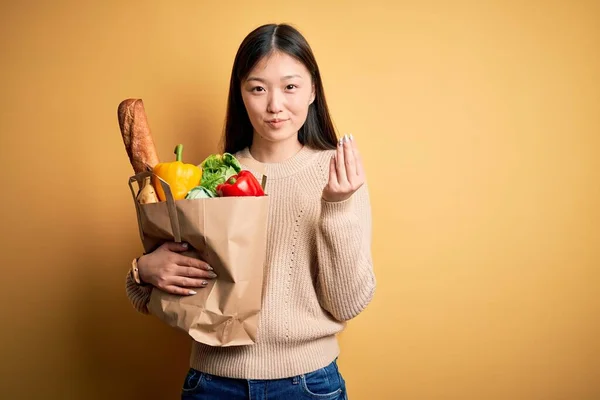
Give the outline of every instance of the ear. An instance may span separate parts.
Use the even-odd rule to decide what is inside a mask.
[[[312,88],[312,90],[310,99],[309,104],[310,105],[314,102],[315,98],[315,87],[313,83]]]

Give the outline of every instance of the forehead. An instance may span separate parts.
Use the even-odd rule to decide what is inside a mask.
[[[276,51],[260,60],[249,73],[249,76],[255,76],[267,78],[277,79],[284,76],[295,75],[308,76],[309,72],[306,68],[303,63],[285,53]]]

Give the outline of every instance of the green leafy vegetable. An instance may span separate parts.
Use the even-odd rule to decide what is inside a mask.
[[[207,157],[199,166],[202,170],[202,177],[200,185],[205,188],[214,196],[216,196],[216,187],[220,184],[224,183],[228,178],[240,172],[242,168],[237,159],[231,153],[225,153],[221,154],[214,154]]]
[[[185,198],[188,199],[195,199],[208,198],[212,198],[216,196],[210,191],[206,188],[202,186],[197,186],[193,188],[187,193],[187,194]]]

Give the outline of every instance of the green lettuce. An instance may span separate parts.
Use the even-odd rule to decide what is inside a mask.
[[[242,168],[238,160],[231,153],[225,153],[221,154],[214,154],[207,157],[199,166],[202,170],[202,177],[200,185],[208,190],[212,194],[216,196],[216,188],[218,185],[223,183],[232,176],[240,172]]]

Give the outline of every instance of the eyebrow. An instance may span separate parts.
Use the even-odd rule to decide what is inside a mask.
[[[288,80],[294,78],[302,78],[302,76],[297,74],[293,74],[295,75],[287,75],[281,78],[283,79],[280,80]],[[246,81],[258,81],[264,83],[265,83],[265,80],[261,78],[253,76],[251,76],[247,78]]]

